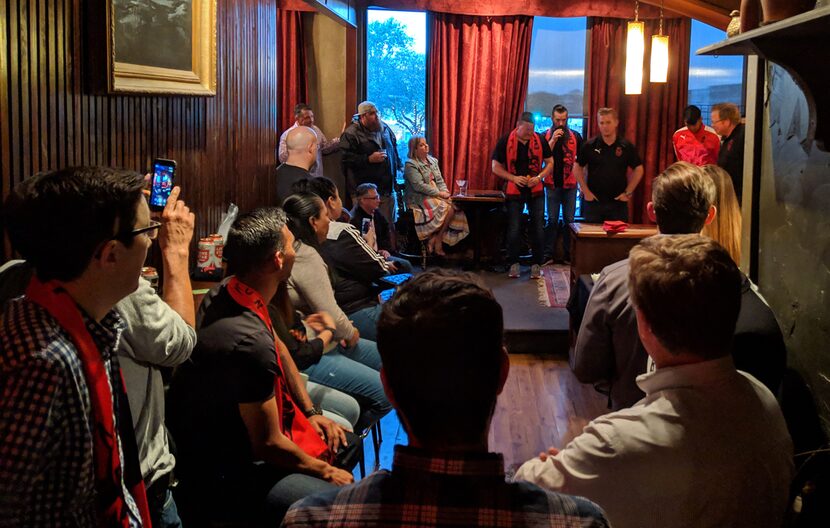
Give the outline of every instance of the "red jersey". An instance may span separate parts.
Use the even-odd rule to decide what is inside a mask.
[[[681,128],[674,133],[672,139],[675,154],[678,161],[685,161],[700,166],[717,163],[720,146],[720,139],[713,129],[707,126],[703,126],[697,133],[693,133],[686,127]]]

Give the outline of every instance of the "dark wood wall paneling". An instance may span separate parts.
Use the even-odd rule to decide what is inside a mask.
[[[276,202],[274,172],[277,127],[276,24],[277,0],[253,0],[217,1],[217,93],[216,97],[166,96],[116,96],[90,93],[84,83],[85,55],[83,0],[6,0],[0,8],[0,161],[3,199],[20,180],[36,172],[74,165],[110,165],[141,171],[149,170],[153,157],[174,158],[178,163],[177,183],[183,187],[183,197],[197,215],[197,238],[215,231],[230,202],[236,203],[242,211]]]

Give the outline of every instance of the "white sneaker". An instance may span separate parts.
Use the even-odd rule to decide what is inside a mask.
[[[518,278],[520,275],[520,267],[519,263],[515,263],[510,266],[508,274],[509,279],[510,278]]]
[[[530,279],[537,279],[541,278],[542,274],[540,265],[534,263],[531,267]]]

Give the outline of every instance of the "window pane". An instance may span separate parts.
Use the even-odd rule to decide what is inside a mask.
[[[551,109],[557,104],[563,104],[569,111],[568,127],[585,137],[585,123],[583,107],[585,75],[585,63],[587,32],[587,19],[583,17],[577,18],[562,18],[534,17],[529,67],[528,94],[524,110],[534,113],[535,128],[537,132],[544,132],[551,127]],[[577,194],[575,216],[581,217],[581,193]]]
[[[399,153],[402,160],[406,159],[408,139],[413,135],[424,135],[426,128],[425,95],[426,52],[426,13],[369,9],[367,32],[367,98],[378,106],[380,116],[395,132]]]
[[[701,22],[692,19],[691,35],[689,81],[689,93],[688,104],[700,107],[704,123],[710,126],[711,106],[718,103],[731,102],[738,105],[744,114],[744,58],[737,56],[702,56],[696,55],[696,51],[703,47],[727,38],[725,32]]]
[[[583,17],[577,18],[562,18],[534,17],[528,83],[528,93],[525,109],[535,114],[537,132],[547,130],[551,124],[551,108],[558,103],[564,105],[569,111],[569,127],[581,133],[583,132],[583,107],[585,72],[585,56],[587,19]]]

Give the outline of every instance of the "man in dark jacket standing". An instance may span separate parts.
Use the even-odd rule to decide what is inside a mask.
[[[357,115],[341,136],[342,161],[348,193],[353,197],[357,186],[363,183],[372,183],[376,185],[381,198],[379,210],[391,225],[396,222],[396,207],[394,193],[397,174],[403,168],[397,152],[396,139],[394,133],[389,126],[380,119],[376,105],[368,100],[359,104]]]

